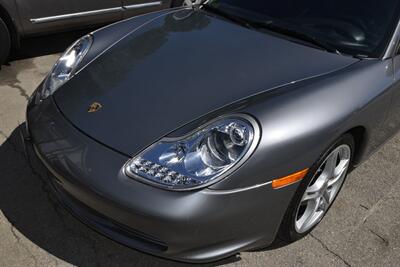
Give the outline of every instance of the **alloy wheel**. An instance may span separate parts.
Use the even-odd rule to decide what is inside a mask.
[[[335,199],[343,183],[349,168],[351,157],[351,149],[349,145],[344,144],[339,146],[330,153],[319,167],[315,175],[306,189],[299,204],[295,218],[295,228],[298,233],[305,233],[319,223]]]

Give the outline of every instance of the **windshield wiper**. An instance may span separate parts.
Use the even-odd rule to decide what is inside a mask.
[[[237,16],[235,16],[227,12],[225,12],[222,10],[207,4],[203,5],[202,4],[202,8],[210,12],[218,15],[233,22],[241,25],[247,28],[252,28],[251,24],[245,19],[243,19]]]
[[[298,30],[284,23],[280,23],[273,21],[248,21],[249,24],[255,28],[263,28],[282,34],[287,35],[306,42],[326,51],[338,54],[342,54],[340,51],[331,45],[319,39],[312,35]]]

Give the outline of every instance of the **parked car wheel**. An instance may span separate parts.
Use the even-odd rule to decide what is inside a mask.
[[[173,7],[182,6],[182,5],[185,6],[190,6],[196,4],[198,4],[202,1],[200,0],[174,0],[173,3]]]
[[[0,46],[0,66],[5,63],[9,55],[10,50],[11,46],[11,40],[7,25],[6,25],[4,21],[0,18],[0,41],[1,39]]]
[[[279,237],[283,243],[290,243],[298,240],[302,238],[312,231],[320,222],[327,213],[340,191],[347,176],[353,158],[354,146],[354,139],[351,134],[346,134],[339,139],[314,165],[307,176],[302,182],[294,196],[285,216],[280,229]]]
[[[184,0],[173,0],[172,3],[172,7],[178,7],[183,5],[184,4]]]

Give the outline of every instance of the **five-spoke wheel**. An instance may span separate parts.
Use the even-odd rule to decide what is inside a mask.
[[[277,246],[293,242],[307,235],[324,217],[335,200],[345,180],[352,163],[353,156],[355,145],[353,136],[350,134],[345,134],[336,141],[311,167],[307,176],[300,182],[283,219],[279,232]]]
[[[349,145],[344,144],[339,146],[330,153],[325,160],[319,167],[315,175],[305,191],[297,210],[295,226],[297,232],[304,233],[316,225],[322,218],[332,203],[338,193],[343,182],[348,169],[351,157],[351,149]]]

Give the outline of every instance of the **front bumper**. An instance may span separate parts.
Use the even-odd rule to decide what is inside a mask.
[[[241,251],[267,245],[273,242],[286,209],[297,187],[293,185],[279,190],[274,190],[268,185],[246,190],[219,191],[207,189],[189,192],[173,192],[150,186],[125,176],[121,169],[129,157],[95,141],[78,130],[61,114],[53,100],[49,98],[38,105],[29,104],[27,114],[27,123],[30,136],[36,153],[53,175],[51,182],[60,201],[75,215],[90,226],[107,236],[130,247],[158,256],[186,262],[207,262],[221,259]]]

